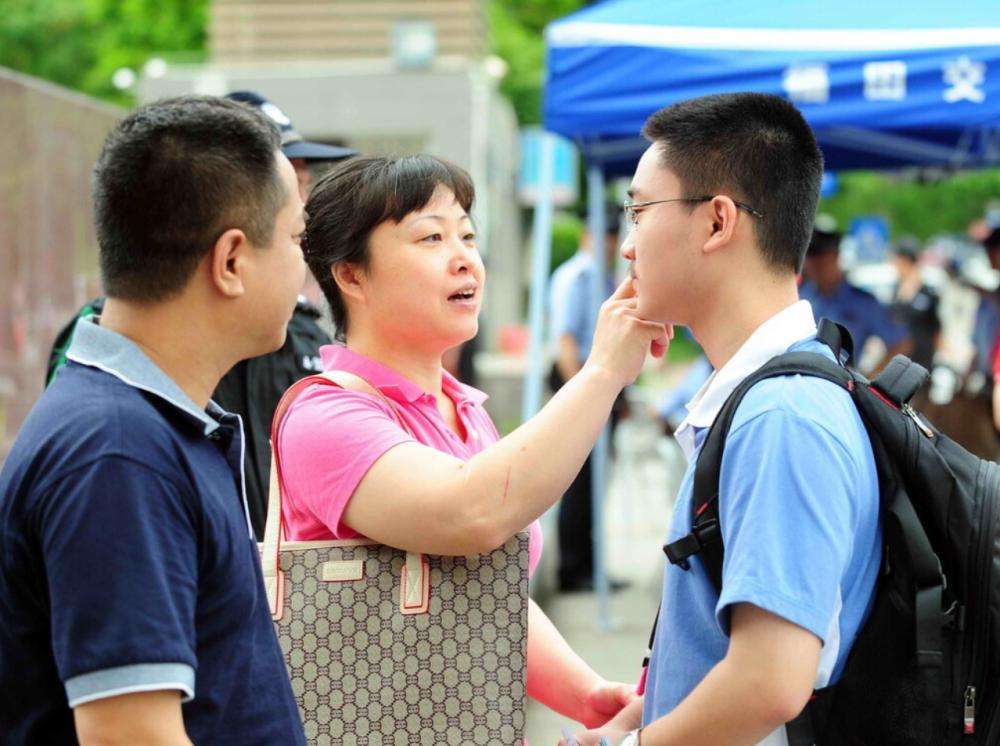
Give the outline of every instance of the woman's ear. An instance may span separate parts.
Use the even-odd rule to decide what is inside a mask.
[[[364,273],[357,264],[346,262],[338,262],[331,267],[330,271],[341,293],[345,300],[349,298],[354,301],[363,303],[365,299],[365,292]]]
[[[251,250],[248,239],[241,229],[229,229],[219,236],[208,256],[209,269],[211,280],[215,288],[226,297],[234,298],[242,295],[245,291],[245,281],[244,274],[247,268],[245,258],[247,251]]]

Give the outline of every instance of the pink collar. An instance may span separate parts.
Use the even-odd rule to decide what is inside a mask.
[[[430,403],[434,403],[434,398],[414,383],[394,370],[368,357],[353,351],[340,344],[321,346],[320,351],[324,370],[343,370],[360,376],[395,401],[414,403],[424,397]],[[479,406],[489,398],[485,393],[462,383],[444,370],[442,384],[444,392],[458,405],[467,401]]]

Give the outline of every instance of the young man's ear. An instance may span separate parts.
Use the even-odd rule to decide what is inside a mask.
[[[722,195],[714,197],[709,203],[710,217],[712,222],[711,233],[703,248],[705,253],[712,253],[720,250],[730,244],[734,236],[739,215],[739,209],[731,198]]]
[[[243,230],[232,228],[220,235],[213,246],[208,258],[208,267],[213,285],[224,296],[234,298],[240,296],[245,292],[244,273],[246,269],[246,254],[252,249]]]

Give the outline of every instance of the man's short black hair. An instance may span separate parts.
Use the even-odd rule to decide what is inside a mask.
[[[686,197],[724,194],[749,205],[764,216],[753,217],[759,247],[768,264],[778,269],[799,272],[808,245],[816,211],[823,168],[823,159],[812,131],[798,110],[779,96],[755,93],[736,93],[705,96],[678,103],[660,110],[649,117],[643,131],[644,136],[662,147],[663,165],[676,173]]]
[[[108,296],[128,300],[157,302],[182,290],[201,260],[225,230],[241,228],[253,245],[267,246],[273,236],[275,217],[288,196],[278,170],[280,139],[276,126],[246,105],[216,97],[187,96],[159,101],[137,109],[116,126],[107,139],[95,167],[93,194],[103,285]]]
[[[814,228],[811,235],[807,250],[807,256],[818,256],[832,252],[839,251],[842,238],[842,234],[837,231],[825,231],[820,229]]]

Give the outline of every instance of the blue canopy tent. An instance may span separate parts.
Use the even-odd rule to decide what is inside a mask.
[[[607,174],[628,172],[644,146],[637,136],[647,115],[674,101],[720,92],[755,91],[784,95],[797,104],[816,132],[830,170],[928,165],[980,166],[1000,163],[1000,5],[994,0],[975,0],[946,4],[925,0],[903,4],[889,0],[842,0],[833,5],[772,0],[744,3],[715,0],[652,2],[648,0],[608,0],[553,23],[547,28],[548,74],[545,103],[545,127],[578,142],[589,161],[601,161]]]
[[[780,0],[735,3],[729,0],[606,0],[555,22],[546,29],[548,70],[544,106],[545,129],[575,141],[587,162],[592,236],[603,236],[601,201],[606,177],[630,174],[647,144],[639,135],[645,119],[654,111],[673,102],[714,93],[753,91],[783,95],[798,106],[815,131],[829,170],[897,168],[907,166],[946,166],[966,168],[1000,164],[1000,1],[972,0],[947,4],[923,0],[902,4],[893,0],[840,0],[832,5]],[[551,202],[541,195],[535,217],[535,269],[531,311],[533,349],[524,409],[527,416],[537,410],[540,394],[545,276],[548,263]],[[605,437],[595,453],[594,485],[597,582],[603,624],[607,624],[607,581],[603,571],[600,511],[607,446]],[[594,302],[599,302],[603,278],[595,277]]]

